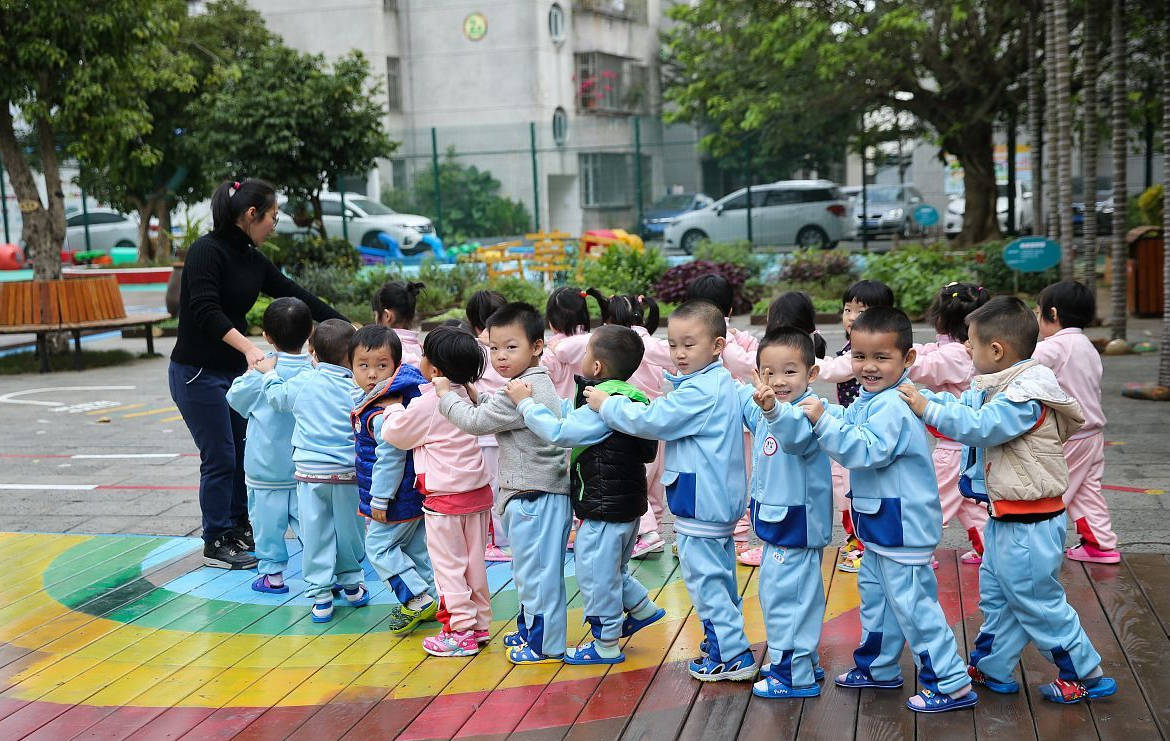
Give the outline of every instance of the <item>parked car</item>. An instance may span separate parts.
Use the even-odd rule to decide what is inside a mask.
[[[847,202],[847,216],[845,230],[843,238],[849,240],[856,239],[858,235],[857,222],[856,214],[859,213],[860,206],[859,201],[861,186],[845,186],[840,189],[843,196]]]
[[[1110,176],[1098,176],[1096,180],[1095,196],[1097,219],[1097,235],[1107,235],[1112,234],[1112,220],[1114,208],[1112,180]],[[1083,235],[1085,206],[1084,187],[1083,177],[1077,175],[1073,180],[1073,219],[1074,235]]]
[[[790,180],[755,186],[751,190],[753,240],[760,244],[809,248],[832,248],[843,238],[847,213],[847,204],[836,184],[825,180]],[[690,255],[702,239],[719,242],[745,239],[747,235],[747,188],[741,188],[703,208],[685,213],[668,223],[664,234],[666,247],[678,247]]]
[[[896,234],[908,238],[921,233],[923,228],[913,219],[913,211],[919,205],[925,202],[922,193],[911,184],[866,186],[864,194],[859,186],[853,197],[854,213],[851,222],[858,236],[863,233],[869,236],[892,236]],[[864,204],[865,210],[863,214],[862,208]]]
[[[644,212],[643,218],[640,226],[640,235],[645,240],[662,239],[667,224],[674,219],[684,213],[702,208],[713,203],[713,199],[703,193],[684,193],[665,196]]]
[[[1030,182],[1017,182],[1015,205],[1016,219],[1016,232],[1028,234],[1033,232],[1032,190]],[[951,200],[947,206],[944,224],[945,234],[949,237],[957,236],[962,231],[965,200],[962,196]],[[1007,233],[1008,198],[1009,188],[1008,184],[1002,183],[997,185],[997,197],[996,202],[997,218],[1001,232]]]
[[[102,251],[108,253],[115,247],[137,248],[139,223],[136,217],[123,214],[113,209],[101,207],[90,208],[85,212],[78,206],[66,207],[66,235],[64,247],[66,251],[75,252],[87,250],[86,235],[86,225],[88,221],[89,241],[88,250],[93,251]]]
[[[327,234],[332,237],[340,237],[347,232],[351,242],[373,248],[383,248],[378,238],[379,233],[384,233],[394,240],[404,256],[432,250],[434,245],[422,243],[423,236],[435,234],[435,229],[431,220],[422,216],[398,213],[379,202],[360,195],[346,195],[347,223],[343,228],[341,195],[333,193],[322,193],[320,197],[323,221]],[[281,198],[279,208],[283,215],[275,228],[278,233],[290,234],[304,231],[293,221],[301,204]]]

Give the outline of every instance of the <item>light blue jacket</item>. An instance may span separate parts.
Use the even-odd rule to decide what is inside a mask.
[[[665,375],[676,389],[647,405],[614,395],[601,406],[600,417],[612,429],[639,437],[665,440],[665,470],[661,481],[665,485],[668,505],[675,518],[675,532],[694,537],[729,537],[747,505],[747,487],[743,438],[743,417],[736,383],[719,359],[700,370],[684,376]]]
[[[343,367],[319,362],[316,367],[302,372],[285,382],[275,370],[263,375],[263,393],[275,410],[291,412],[295,420],[292,438],[293,452],[292,457],[298,473],[326,475],[355,472],[354,433],[349,416],[362,393],[354,383],[351,371]]]
[[[228,404],[247,421],[246,443],[244,457],[245,482],[249,488],[272,489],[295,488],[292,438],[295,421],[292,414],[275,410],[265,397],[263,391],[263,375],[251,369],[235,379],[227,393]],[[286,381],[312,366],[309,355],[278,352],[275,373]]]
[[[738,389],[744,424],[752,433],[752,470],[749,508],[755,530],[763,541],[782,547],[822,548],[830,543],[832,528],[832,482],[829,459],[819,445],[810,423],[802,410],[794,403],[813,394],[808,391],[792,403],[777,403],[771,411],[765,413],[753,400],[754,386],[745,385]]]
[[[907,563],[927,563],[941,536],[941,509],[935,473],[924,426],[898,394],[897,386],[908,381],[904,375],[900,382],[877,393],[863,391],[848,409],[832,404],[814,427],[821,446],[829,456],[850,471],[852,517],[858,537],[876,552]]]
[[[604,422],[599,414],[586,406],[574,408],[572,400],[563,400],[560,419],[546,407],[538,403],[532,397],[521,400],[516,409],[521,413],[528,428],[538,437],[551,444],[563,447],[577,447],[594,445],[608,438],[612,432],[611,428]]]

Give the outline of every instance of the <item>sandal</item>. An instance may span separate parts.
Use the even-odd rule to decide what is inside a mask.
[[[628,637],[633,635],[642,629],[662,619],[666,614],[665,608],[658,608],[656,612],[644,619],[639,620],[630,615],[627,616],[622,625],[621,637]]]
[[[517,665],[540,664],[563,663],[564,656],[551,656],[537,652],[527,644],[512,649],[507,653],[507,657],[510,662]]]
[[[594,643],[592,641],[566,651],[563,659],[564,663],[574,665],[605,665],[616,664],[624,662],[626,657],[622,652],[615,657],[604,657],[599,654]]]
[[[913,711],[923,713],[937,713],[963,709],[973,707],[977,704],[978,699],[977,692],[971,691],[959,698],[953,698],[949,695],[935,692],[924,689],[906,701],[906,707]],[[919,707],[910,701],[916,697],[922,699],[923,705]]]
[[[867,669],[856,667],[845,674],[835,677],[835,684],[841,687],[854,688],[896,689],[902,687],[904,682],[902,676],[891,680],[880,680],[874,679]]]

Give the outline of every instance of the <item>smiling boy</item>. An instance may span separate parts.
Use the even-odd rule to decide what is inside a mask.
[[[932,553],[941,538],[941,509],[925,427],[901,400],[897,390],[915,359],[911,322],[901,310],[872,306],[854,321],[851,333],[853,371],[863,390],[849,409],[831,405],[827,411],[821,400],[811,397],[800,401],[826,454],[850,470],[852,486],[852,515],[855,532],[867,548],[857,577],[861,603],[862,644],[854,652],[855,668],[835,679],[843,687],[896,689],[904,684],[898,664],[904,643],[908,642],[924,689],[905,703],[915,712],[938,712],[973,707],[978,700],[937,597],[937,581],[931,566]]]

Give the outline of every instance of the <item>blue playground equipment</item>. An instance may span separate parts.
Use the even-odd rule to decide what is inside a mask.
[[[442,240],[435,234],[426,234],[421,237],[420,242],[431,249],[422,250],[412,255],[404,255],[397,241],[383,231],[377,234],[378,241],[383,247],[356,246],[364,265],[372,265],[396,263],[401,264],[421,264],[426,257],[441,263],[449,263],[454,262],[454,257],[448,254],[444,247]]]

